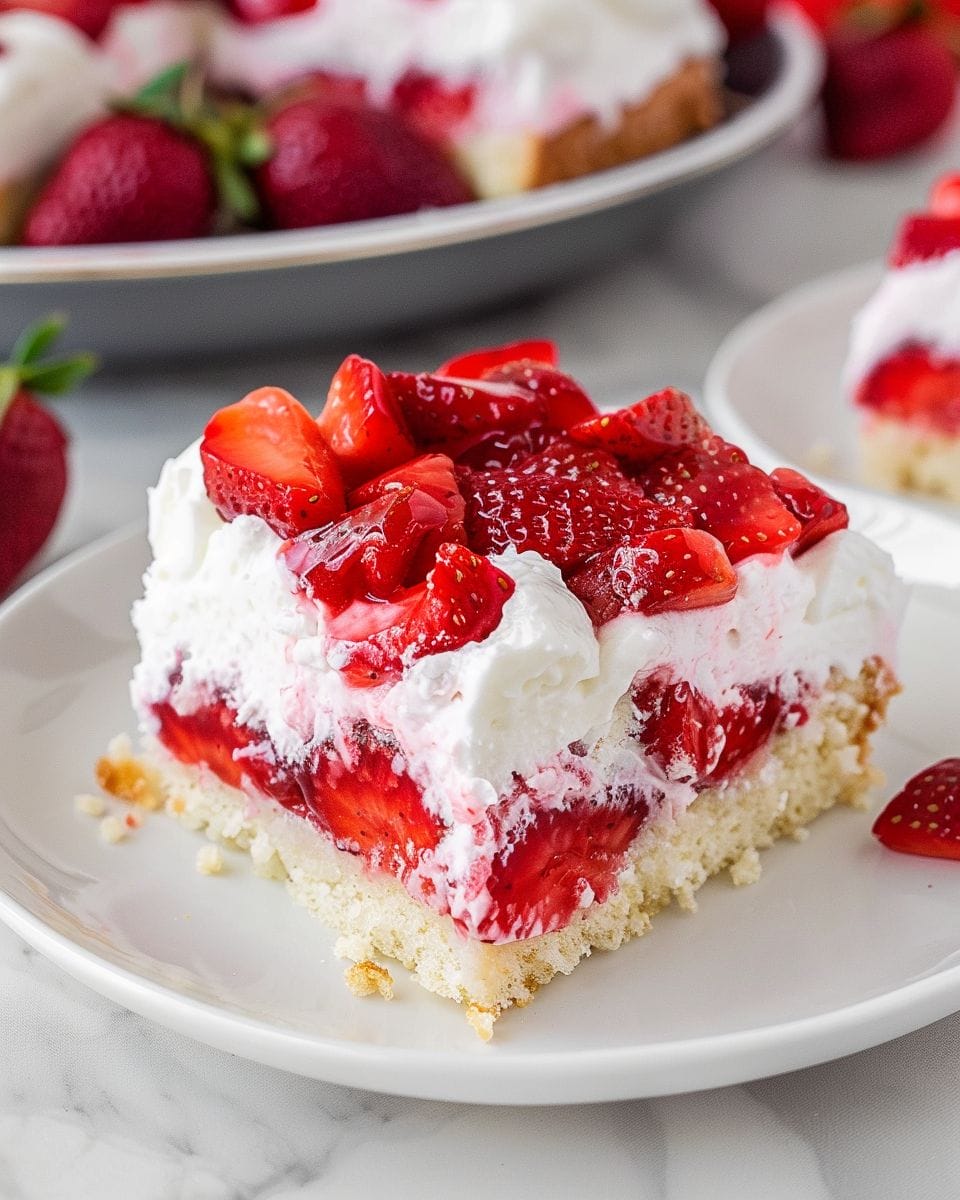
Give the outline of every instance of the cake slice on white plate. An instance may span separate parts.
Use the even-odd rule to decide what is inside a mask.
[[[428,374],[385,373],[356,355],[341,365],[318,420],[280,389],[262,389],[212,416],[201,440],[165,466],[150,499],[151,566],[133,616],[142,651],[131,688],[143,739],[140,759],[100,763],[106,786],[151,788],[188,826],[240,846],[339,936],[338,951],[359,965],[352,982],[383,981],[381,960],[399,960],[425,988],[462,1004],[479,1032],[597,948],[612,949],[647,930],[652,914],[675,898],[689,909],[702,882],[727,867],[738,884],[759,876],[759,850],[838,803],[860,805],[870,786],[869,741],[895,688],[894,647],[902,597],[888,557],[847,526],[845,508],[792,470],[765,474],[709,429],[685,395],[669,388],[616,413],[600,414],[576,382],[558,370],[550,343],[531,342],[463,356]]]

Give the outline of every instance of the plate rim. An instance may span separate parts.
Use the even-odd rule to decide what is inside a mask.
[[[769,25],[783,52],[783,65],[772,85],[757,101],[725,123],[693,139],[636,162],[511,197],[471,203],[437,210],[314,229],[236,234],[224,237],[114,246],[83,246],[36,249],[21,247],[0,247],[0,286],[194,277],[273,270],[383,257],[467,243],[552,224],[621,205],[658,192],[724,166],[762,147],[783,132],[811,102],[823,77],[823,51],[812,26],[798,8],[782,0],[773,11]]]
[[[498,1059],[496,1044],[469,1052],[444,1050],[431,1053],[418,1049],[360,1043],[287,1029],[218,1007],[101,957],[55,929],[0,888],[0,920],[42,954],[83,984],[145,1017],[214,1047],[275,1067],[333,1083],[422,1099],[491,1104],[536,1105],[604,1102],[675,1094],[749,1081],[821,1063],[874,1046],[920,1028],[960,1009],[960,962],[927,972],[897,987],[823,1013],[749,1029],[645,1045],[559,1051],[513,1051]],[[95,540],[46,568],[0,605],[0,624],[62,578],[111,551],[118,552],[144,540],[144,526],[140,521]]]

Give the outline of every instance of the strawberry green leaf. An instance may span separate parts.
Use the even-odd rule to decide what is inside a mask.
[[[20,373],[16,366],[0,366],[0,424],[1,426],[7,410],[20,389]]]
[[[157,101],[168,98],[176,98],[190,68],[190,64],[185,61],[174,64],[162,71],[141,88],[132,98],[135,105],[142,103],[151,104]]]
[[[66,318],[60,314],[53,314],[33,324],[23,331],[15,342],[10,357],[11,365],[22,366],[36,362],[53,344],[60,336],[66,324]]]
[[[249,223],[257,218],[260,210],[257,196],[250,182],[241,170],[231,160],[217,156],[214,160],[214,171],[221,200],[228,211],[242,221]]]
[[[50,395],[61,395],[73,389],[95,369],[98,360],[91,354],[79,354],[71,358],[42,364],[31,365],[21,368],[19,376],[21,382],[35,392]]]

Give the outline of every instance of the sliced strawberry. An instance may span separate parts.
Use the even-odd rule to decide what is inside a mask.
[[[605,450],[632,469],[640,469],[670,451],[702,445],[710,436],[709,426],[697,412],[688,396],[674,388],[667,388],[644,399],[629,407],[615,412],[596,415],[571,427],[568,436],[578,443]]]
[[[564,432],[575,424],[597,415],[598,410],[582,388],[572,377],[558,370],[535,362],[517,361],[490,369],[482,376],[485,381],[509,383],[532,393],[541,400],[545,408],[545,423],[548,428]]]
[[[318,0],[227,0],[227,5],[233,14],[246,24],[258,24],[275,21],[314,8]]]
[[[410,589],[391,604],[379,605],[358,601],[327,626],[333,641],[329,657],[353,686],[371,686],[400,677],[404,662],[462,647],[469,642],[482,641],[500,622],[504,605],[514,591],[514,582],[488,560],[459,544],[444,544],[438,551],[435,565],[425,583]]]
[[[807,719],[807,712],[801,703],[788,704],[776,688],[770,688],[758,683],[737,688],[738,700],[721,710],[720,719],[724,734],[723,750],[710,782],[718,782],[742,765],[782,727],[789,715],[794,725],[803,725]]]
[[[787,468],[778,468],[770,473],[770,478],[780,499],[801,523],[801,533],[791,549],[793,555],[798,556],[831,533],[848,527],[849,519],[846,506],[829,495],[797,471]]]
[[[410,69],[395,84],[391,100],[393,107],[424,137],[433,142],[447,144],[473,110],[476,86],[468,83],[456,87],[434,76]]]
[[[530,937],[565,927],[580,907],[593,902],[602,903],[614,892],[625,854],[647,817],[646,805],[639,799],[625,808],[578,798],[568,809],[540,811],[523,831],[519,841],[493,863],[487,885],[492,905],[477,927],[476,934],[482,940]]]
[[[479,380],[488,372],[509,363],[526,361],[554,368],[558,365],[558,351],[554,342],[545,340],[528,340],[474,351],[451,359],[437,368],[434,374],[467,379]]]
[[[418,581],[415,563],[429,538],[436,552],[437,538],[449,519],[449,510],[441,501],[419,488],[404,487],[386,493],[321,529],[304,533],[283,547],[283,557],[288,568],[297,576],[300,589],[310,598],[323,602],[336,614],[355,601],[369,597],[388,599],[403,586]]]
[[[859,385],[855,402],[863,408],[897,420],[927,427],[954,436],[960,431],[960,360],[940,355],[929,347],[908,344],[881,361]]]
[[[558,437],[557,433],[542,426],[536,425],[528,428],[504,432],[488,431],[466,437],[446,444],[444,448],[458,466],[478,470],[496,470],[520,465],[550,445]]]
[[[485,433],[524,430],[544,423],[545,406],[533,393],[508,384],[488,383],[424,373],[420,374],[391,373],[387,378],[408,426],[418,442],[424,445],[448,446]]]
[[[942,176],[938,179],[931,190],[929,200],[929,207],[931,214],[939,218],[960,218],[960,173],[950,173]]]
[[[735,595],[738,581],[736,573],[719,541],[705,531],[681,528],[666,528],[631,536],[628,543],[609,547],[587,560],[567,578],[567,586],[582,601],[595,625],[599,626],[624,612],[653,613],[707,607],[725,603]]]
[[[672,506],[688,523],[710,532],[722,542],[733,564],[754,553],[776,553],[797,541],[801,532],[801,523],[781,501],[770,478],[761,470],[741,460],[742,452],[719,439],[712,439],[710,450],[689,450],[660,458],[638,478],[647,494],[661,504]]]
[[[283,539],[325,524],[344,512],[344,490],[338,465],[315,421],[292,395],[280,388],[259,388],[237,403],[219,410],[207,424],[200,450],[207,494],[226,522],[242,514],[259,516]]]
[[[901,268],[914,263],[928,261],[941,258],[960,249],[960,216],[933,216],[924,214],[906,216],[900,224],[889,254],[889,265],[894,268]]]
[[[502,552],[513,545],[518,551],[535,550],[563,569],[571,567],[596,553],[637,534],[677,522],[675,515],[648,500],[631,484],[597,474],[575,480],[544,473],[526,475],[514,470],[464,473],[460,486],[467,504],[466,523],[469,543],[484,553]]]
[[[414,457],[417,451],[390,386],[380,369],[374,363],[352,354],[341,365],[332,381],[324,408],[317,420],[317,425],[336,455],[348,486],[354,487]]]
[[[960,758],[952,757],[940,761],[915,775],[889,803],[877,819],[872,830],[875,837],[889,849],[915,855],[960,860]]]
[[[575,481],[579,479],[600,476],[626,484],[627,479],[616,460],[607,452],[576,444],[565,437],[556,437],[548,446],[515,465],[515,470],[522,475],[532,475],[543,474]]]

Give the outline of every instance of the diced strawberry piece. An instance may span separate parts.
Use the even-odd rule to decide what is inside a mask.
[[[522,431],[543,423],[545,407],[536,396],[525,390],[506,384],[486,383],[431,374],[391,373],[388,378],[406,422],[418,442],[424,445],[450,446],[484,433]]]
[[[960,216],[932,216],[924,214],[905,216],[900,225],[889,253],[889,265],[894,268],[901,268],[914,263],[928,261],[941,258],[960,249]]]
[[[738,687],[739,700],[721,710],[720,720],[724,735],[723,750],[710,782],[718,782],[742,765],[780,729],[789,714],[797,726],[806,722],[807,712],[799,702],[788,706],[778,691],[759,684]]]
[[[635,713],[633,736],[644,745],[646,757],[664,778],[672,781],[694,783],[706,779],[717,767],[723,747],[724,737],[718,710],[710,700],[688,682],[667,683],[658,675],[645,680],[633,690],[632,697]]]
[[[791,549],[793,555],[798,556],[831,533],[846,528],[850,522],[846,506],[829,495],[797,471],[787,468],[778,468],[770,473],[770,478],[780,499],[801,523],[801,533]]]
[[[504,432],[489,431],[463,438],[446,444],[444,448],[457,465],[475,470],[497,470],[522,464],[551,444],[559,435],[543,426],[531,426],[530,428]]]
[[[960,173],[949,173],[940,177],[931,190],[929,201],[929,207],[931,214],[939,218],[960,218]]]
[[[462,647],[469,642],[482,641],[500,622],[504,605],[514,591],[514,582],[488,560],[459,544],[444,544],[438,551],[435,565],[425,583],[411,589],[389,605],[356,602],[327,626],[333,641],[329,657],[353,686],[371,686],[400,677],[404,662]]]
[[[257,515],[284,539],[323,525],[341,515],[345,507],[343,484],[337,463],[314,419],[292,395],[280,388],[260,388],[237,403],[219,410],[208,422],[200,448],[206,490],[211,501],[226,522],[240,515]]]
[[[633,485],[599,474],[574,480],[543,473],[526,475],[514,470],[464,473],[460,486],[467,505],[466,523],[469,543],[484,553],[499,553],[513,545],[518,551],[535,550],[561,568],[569,568],[601,550],[632,536],[677,522],[676,515],[649,501]]]
[[[736,573],[719,541],[705,531],[681,528],[666,528],[632,536],[628,543],[609,547],[586,561],[567,578],[567,586],[583,602],[594,624],[599,626],[624,612],[653,613],[706,607],[725,603],[735,595],[738,581]]]
[[[421,135],[431,141],[446,144],[472,112],[475,96],[475,87],[469,83],[459,86],[450,85],[434,76],[411,70],[402,76],[393,88],[392,105]]]
[[[548,428],[564,432],[575,424],[597,415],[598,410],[578,383],[570,376],[558,370],[531,361],[519,361],[492,368],[483,374],[483,380],[508,383],[535,394],[543,402],[545,409],[545,423]]]
[[[516,464],[515,470],[522,475],[533,475],[542,474],[575,481],[579,479],[601,476],[626,484],[627,479],[616,460],[607,452],[576,444],[565,437],[558,437],[545,448]]]
[[[465,379],[480,380],[488,372],[509,363],[526,362],[540,364],[554,369],[558,363],[558,354],[555,342],[544,340],[528,340],[474,351],[451,359],[437,368],[434,374]]]
[[[781,501],[769,477],[761,470],[740,459],[742,452],[716,438],[717,444],[707,451],[697,450],[685,451],[659,459],[639,478],[647,494],[663,505],[670,505],[691,524],[710,532],[722,542],[733,564],[754,553],[776,553],[798,540],[802,524]]]
[[[352,354],[341,365],[332,381],[325,406],[317,420],[317,425],[336,455],[348,486],[354,487],[414,457],[416,449],[390,386],[380,369],[374,363]]]
[[[521,839],[492,864],[487,887],[493,904],[477,927],[479,938],[526,938],[566,927],[579,908],[592,902],[603,903],[615,890],[624,857],[646,818],[647,808],[641,799],[624,808],[579,798],[568,809],[540,811],[523,832]]]
[[[893,419],[927,427],[951,435],[960,433],[960,360],[941,356],[928,347],[908,345],[881,361],[859,385],[855,402],[861,407]]]
[[[281,19],[311,9],[317,4],[318,0],[227,0],[227,4],[232,13],[243,22],[249,24],[259,24]]]
[[[872,831],[875,837],[889,849],[913,855],[960,860],[960,758],[952,757],[941,760],[912,777],[877,818]]]
[[[605,450],[632,469],[640,469],[670,451],[702,445],[710,436],[709,426],[697,412],[688,396],[674,388],[667,388],[644,399],[629,407],[615,412],[596,415],[571,427],[568,434],[571,439],[585,445]]]

